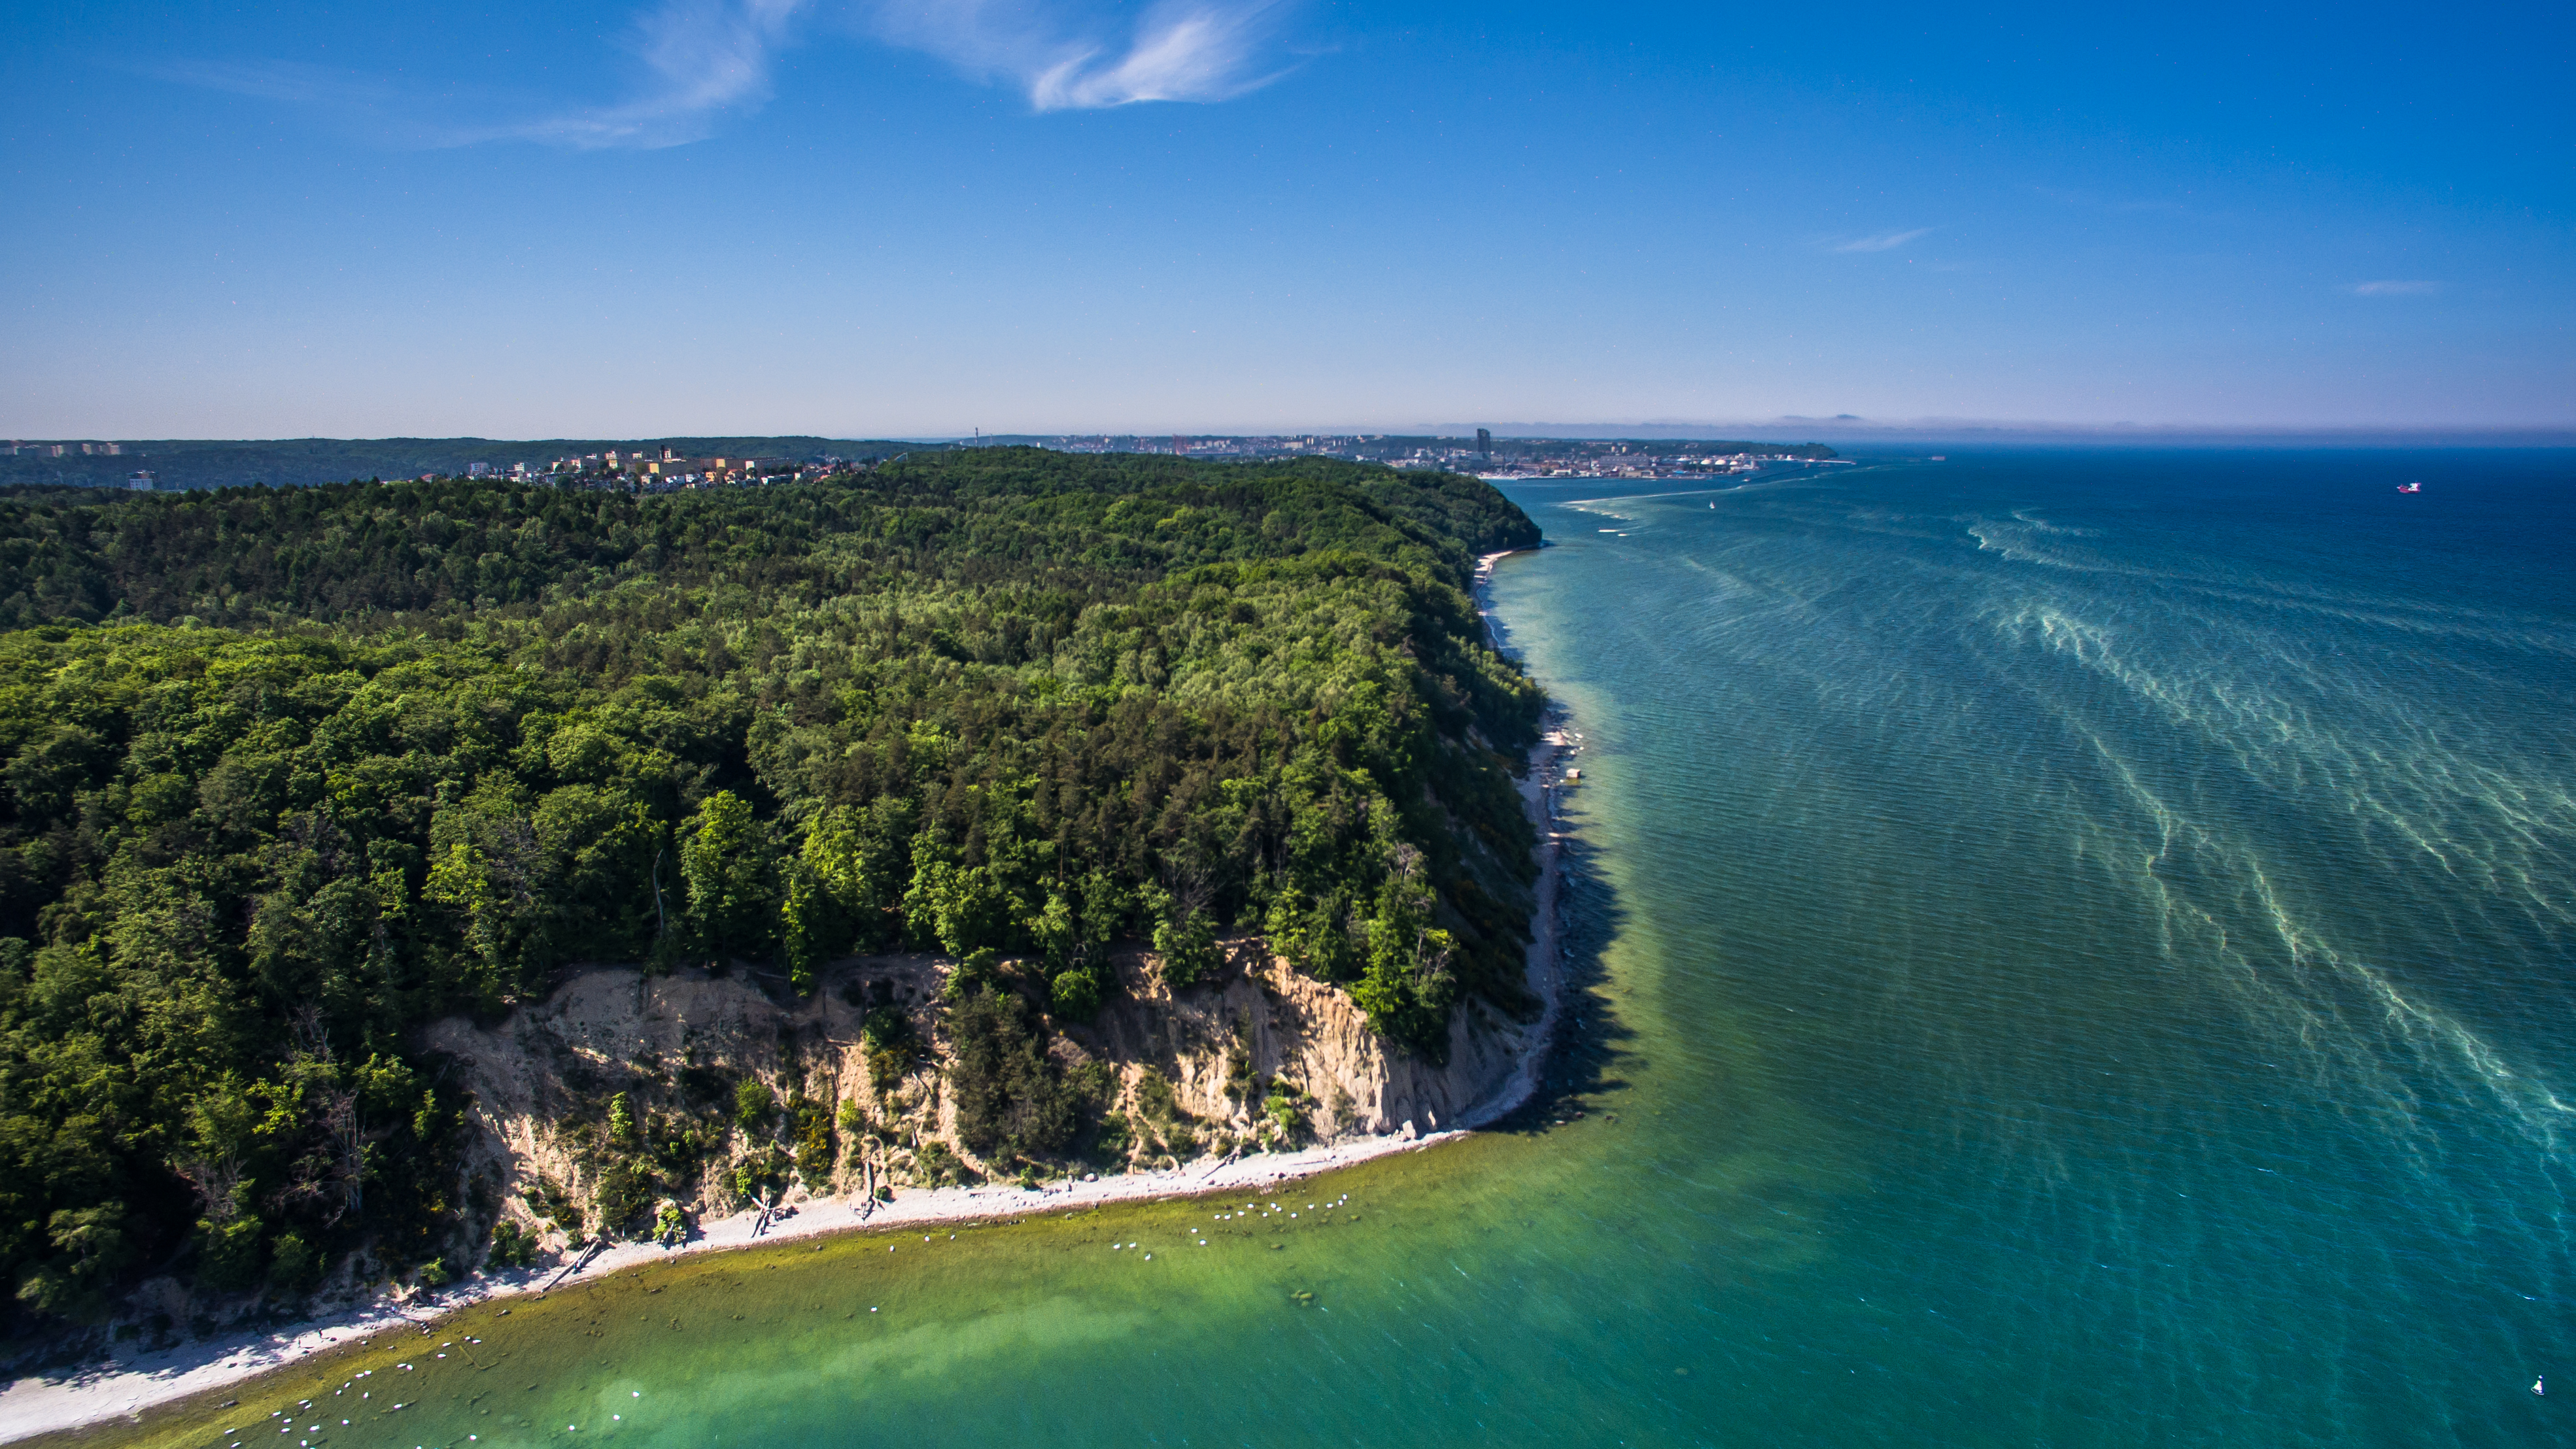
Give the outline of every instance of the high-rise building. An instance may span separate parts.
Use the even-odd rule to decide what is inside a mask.
[[[127,488],[134,491],[154,491],[156,485],[154,474],[148,470],[138,470],[128,475],[126,483]]]
[[[1479,427],[1476,432],[1476,440],[1477,450],[1480,456],[1490,456],[1492,440],[1489,429]]]

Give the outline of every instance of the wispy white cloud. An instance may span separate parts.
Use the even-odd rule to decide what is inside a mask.
[[[1896,249],[1929,234],[1934,228],[1924,227],[1851,239],[1832,245],[1829,249],[1836,253],[1873,253]]]
[[[312,108],[379,143],[435,149],[506,140],[525,140],[585,149],[665,147],[702,139],[723,114],[754,108],[769,97],[772,59],[811,0],[666,0],[638,16],[618,45],[634,58],[621,100],[566,108],[493,88],[446,86],[434,92],[378,75],[286,61],[221,62],[181,61],[136,66],[148,74],[209,89]]]
[[[2431,280],[2372,280],[2351,285],[2347,290],[2358,296],[2417,296],[2434,294],[2443,290],[2443,283]]]
[[[866,30],[881,41],[938,56],[971,75],[1015,86],[1037,111],[1105,108],[1150,101],[1213,102],[1239,96],[1277,79],[1285,70],[1270,59],[1285,8],[1283,0],[1158,0],[1137,11],[1034,0],[872,0],[861,14]]]
[[[934,56],[979,79],[1012,86],[1038,111],[1105,108],[1152,101],[1216,102],[1244,94],[1285,74],[1274,46],[1288,0],[1155,0],[1142,8],[1106,8],[1073,0],[662,0],[636,18],[620,46],[633,57],[624,96],[611,102],[565,107],[498,92],[428,94],[379,76],[289,62],[184,62],[145,67],[165,78],[246,96],[312,107],[385,144],[437,148],[515,139],[582,149],[668,147],[704,138],[724,116],[754,109],[770,99],[775,58],[815,25],[834,22],[874,40]]]
[[[361,74],[329,67],[282,61],[227,62],[223,61],[138,62],[130,68],[158,78],[258,99],[349,109],[370,109],[386,105],[393,97],[393,89],[380,80]]]
[[[626,45],[643,65],[638,84],[629,99],[605,106],[577,109],[506,124],[491,131],[491,139],[523,138],[586,148],[668,146],[702,138],[722,113],[755,107],[771,96],[771,62],[808,0],[664,0],[658,8],[640,17]]]

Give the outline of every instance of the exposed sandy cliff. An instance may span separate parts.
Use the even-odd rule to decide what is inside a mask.
[[[710,1142],[682,1179],[663,1186],[692,1216],[719,1215],[742,1205],[735,1168],[767,1151],[768,1136],[728,1124],[732,1093],[744,1079],[765,1083],[779,1100],[815,1103],[830,1112],[835,1138],[829,1174],[798,1170],[784,1200],[871,1193],[880,1186],[931,1185],[966,1168],[982,1176],[1015,1176],[1019,1164],[982,1162],[958,1139],[951,1053],[937,1001],[946,963],[909,955],[844,961],[810,997],[783,1001],[745,977],[649,976],[628,968],[590,971],[488,1030],[456,1018],[432,1026],[423,1045],[450,1055],[472,1091],[482,1136],[475,1165],[503,1187],[507,1215],[561,1243],[570,1222],[547,1213],[541,1179],[598,1225],[605,1101],[623,1092],[630,1115],[655,1123],[695,1123]],[[1057,1065],[1075,1073],[1096,1062],[1112,1120],[1136,1124],[1093,1151],[1096,1170],[1157,1166],[1298,1141],[1430,1132],[1454,1125],[1505,1090],[1539,1030],[1471,1002],[1452,1017],[1449,1060],[1440,1066],[1394,1051],[1342,990],[1301,974],[1250,938],[1229,943],[1225,968],[1212,980],[1173,992],[1162,985],[1150,954],[1132,953],[1116,962],[1122,988],[1091,1023],[1066,1027],[1048,1047]],[[884,1002],[912,1020],[917,1045],[898,1075],[872,1071],[863,1025],[869,1002]]]
[[[497,1212],[555,1247],[601,1224],[602,1179],[617,1160],[659,1159],[658,1186],[694,1219],[723,1215],[753,1201],[879,1195],[889,1189],[1018,1176],[1031,1163],[982,1161],[959,1140],[954,1055],[939,997],[951,965],[915,954],[839,962],[811,995],[791,999],[760,979],[595,969],[488,1029],[458,1018],[433,1024],[423,1045],[448,1054],[473,1094],[480,1135],[475,1170],[499,1191]],[[1304,1143],[1421,1135],[1485,1122],[1527,1097],[1557,1015],[1557,848],[1552,797],[1569,742],[1557,732],[1533,749],[1521,793],[1541,840],[1526,984],[1547,1009],[1536,1021],[1514,1021],[1472,997],[1453,1013],[1445,1063],[1402,1053],[1373,1030],[1347,992],[1294,970],[1256,937],[1230,941],[1214,978],[1176,991],[1165,987],[1151,953],[1129,951],[1114,960],[1119,985],[1090,1023],[1056,1025],[1045,1052],[1062,1078],[1086,1082],[1104,1121],[1083,1142],[1092,1170],[1150,1169]],[[731,1106],[744,1081],[763,1083],[790,1112],[776,1131],[740,1127]],[[898,1049],[872,1048],[863,1029],[871,1008],[909,1023],[910,1039]],[[610,1102],[621,1095],[631,1128],[624,1150],[609,1141]]]

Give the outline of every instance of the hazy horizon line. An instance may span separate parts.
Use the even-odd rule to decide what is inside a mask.
[[[765,432],[708,430],[654,434],[560,433],[543,437],[440,434],[213,436],[18,435],[10,440],[19,447],[92,443],[120,444],[454,441],[533,444],[631,439],[639,443],[696,438],[810,438],[833,442],[943,443],[1039,438],[1263,438],[1385,436],[1472,439],[1481,428],[1498,440],[1675,440],[1814,441],[1834,436],[1858,439],[1991,441],[2099,438],[2139,441],[2239,440],[2466,440],[2576,446],[2576,424],[2311,424],[2071,423],[1938,418],[1886,422],[1849,415],[1824,418],[1791,415],[1762,420],[1425,423],[1394,425],[1384,423],[1220,428],[1106,428],[904,433],[848,431]]]

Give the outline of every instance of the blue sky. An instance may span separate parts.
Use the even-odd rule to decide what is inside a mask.
[[[1790,415],[2267,427],[2576,426],[2576,125],[2564,8],[1462,6],[1231,0],[651,0],[543,5],[14,2],[0,37],[0,157],[14,202],[0,248],[0,430],[22,436],[937,434],[966,431],[1390,429],[1520,422],[1755,421]]]

